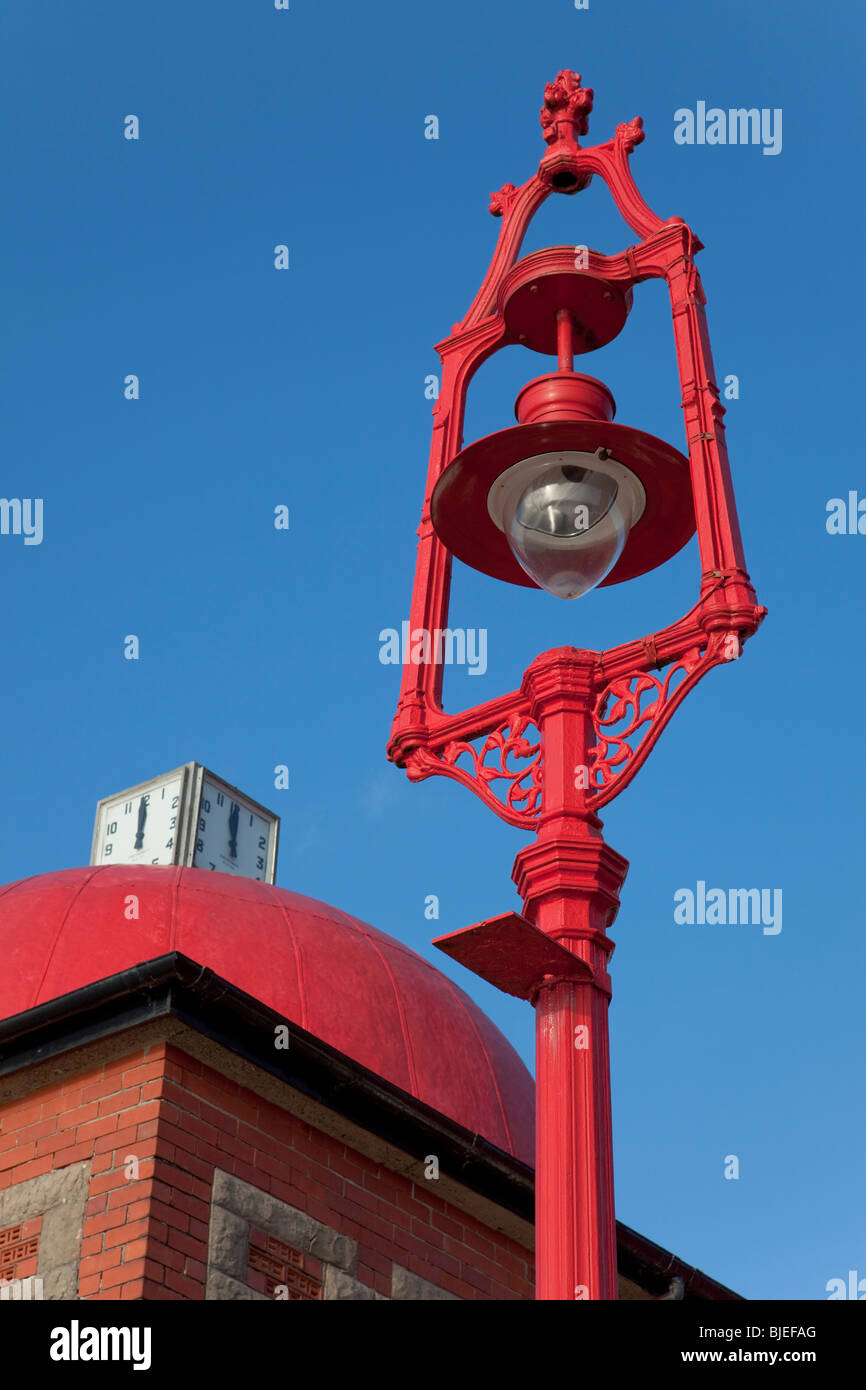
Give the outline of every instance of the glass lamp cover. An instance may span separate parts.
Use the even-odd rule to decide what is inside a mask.
[[[634,516],[632,490],[606,470],[557,461],[530,470],[523,491],[512,485],[503,498],[502,525],[516,560],[535,582],[553,594],[569,600],[588,592],[605,578],[620,557]]]

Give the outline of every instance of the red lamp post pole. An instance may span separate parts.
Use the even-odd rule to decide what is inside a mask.
[[[611,989],[607,966],[614,944],[605,934],[619,907],[618,892],[627,872],[627,862],[602,841],[600,820],[587,809],[587,749],[592,744],[593,653],[562,649],[545,654],[530,666],[523,682],[533,720],[541,733],[545,756],[544,804],[537,839],[518,854],[513,873],[529,921],[586,965],[581,979],[557,977],[556,970],[542,977],[536,995],[536,1225],[537,1295],[538,1299],[616,1299],[617,1281],[608,1025]]]
[[[640,117],[618,126],[612,140],[583,148],[593,96],[575,72],[564,70],[546,87],[541,122],[548,150],[533,176],[520,188],[508,183],[491,195],[490,211],[503,222],[489,270],[469,310],[438,349],[442,362],[409,625],[411,640],[447,629],[452,552],[480,571],[511,583],[536,585],[519,566],[491,509],[499,481],[515,467],[547,455],[626,462],[645,482],[645,508],[603,585],[631,579],[670,559],[697,530],[700,555],[699,598],[689,612],[654,633],[597,653],[565,646],[545,653],[527,669],[520,688],[453,715],[442,708],[442,662],[407,662],[387,755],[415,780],[444,775],[466,786],[505,822],[536,837],[517,856],[512,874],[525,907],[439,938],[434,944],[496,987],[532,1003],[536,1010],[536,1198],[538,1299],[615,1299],[617,1291],[608,1029],[610,937],[628,864],[603,841],[598,812],[632,782],[679,705],[708,671],[737,657],[764,617],[746,571],[695,254],[702,244],[681,218],[662,219],[643,201],[630,173],[629,158],[644,137]],[[602,383],[574,371],[574,357],[610,342],[624,325],[637,284],[664,278],[670,292],[688,456],[642,432],[613,425],[613,398]],[[551,193],[579,194],[595,175],[604,181],[638,242],[612,257],[581,247],[553,246],[518,259],[531,217]],[[557,358],[558,372],[531,381],[518,396],[518,425],[462,447],[467,386],[482,363],[503,346],[517,343]]]

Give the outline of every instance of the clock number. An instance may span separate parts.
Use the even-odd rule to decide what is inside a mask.
[[[159,863],[159,859],[155,858],[151,861],[152,865],[158,865]]]
[[[167,841],[165,847],[170,849],[173,848],[173,837],[170,837],[169,841]]]
[[[263,870],[264,868],[264,861],[262,857],[258,855],[256,865],[258,869]]]
[[[221,806],[224,804],[224,794],[218,792],[216,799],[218,805]]]
[[[112,854],[113,850],[113,847],[111,843],[107,843],[104,848],[104,856],[108,856]]]
[[[113,820],[107,827],[106,832],[106,836],[111,836],[117,832],[117,822]]]
[[[267,841],[266,836],[263,835],[259,837],[258,844],[258,848],[263,851],[267,848]]]
[[[216,869],[216,865],[214,863],[210,862],[210,867],[211,871]]]
[[[173,810],[177,808],[179,800],[179,798],[176,794],[172,799],[171,808]]]
[[[132,802],[127,802],[124,806],[124,814],[130,814],[132,810]]]
[[[196,853],[203,853],[203,841],[200,837],[196,842]]]
[[[206,822],[203,818],[199,818],[199,827],[202,832],[205,832],[206,828]]]
[[[205,813],[209,814],[211,810],[211,805],[209,800],[203,799],[201,803],[201,808]]]
[[[176,826],[176,820],[177,818],[173,816],[170,820],[169,826],[170,830],[174,830]]]
[[[253,814],[250,814],[249,821],[250,827],[252,827],[254,823],[254,818]]]

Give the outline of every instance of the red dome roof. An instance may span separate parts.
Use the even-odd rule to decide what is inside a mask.
[[[528,1163],[533,1163],[533,1082],[528,1070],[502,1034],[462,990],[429,963],[400,942],[332,906],[258,881],[189,868],[106,866],[60,871],[16,882],[0,889],[0,1017],[5,1018],[174,950],[207,967],[276,1012],[446,1116]],[[129,893],[139,898],[139,918],[131,921],[123,914]]]

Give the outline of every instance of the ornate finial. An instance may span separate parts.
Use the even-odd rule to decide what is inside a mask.
[[[558,72],[555,82],[546,84],[543,105],[540,116],[545,141],[550,144],[560,139],[585,135],[588,130],[588,117],[593,105],[593,90],[581,88],[581,75],[569,69]]]
[[[645,139],[645,133],[643,129],[643,121],[641,117],[635,117],[632,121],[618,125],[616,129],[615,137],[622,145],[626,154],[630,154],[636,146]]]
[[[489,210],[494,216],[501,216],[507,212],[516,195],[519,190],[511,183],[507,183],[499,190],[491,193],[490,197]]]

